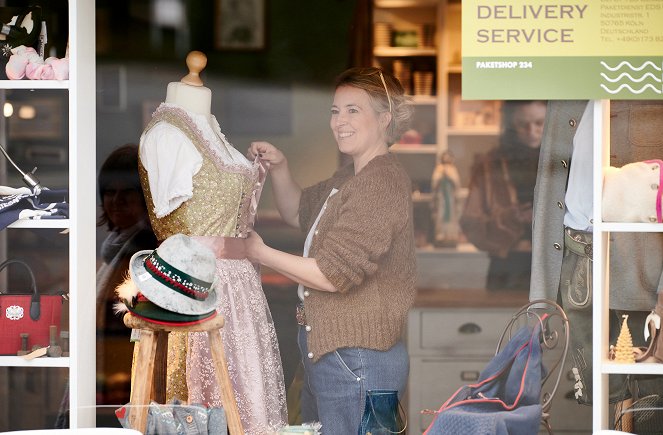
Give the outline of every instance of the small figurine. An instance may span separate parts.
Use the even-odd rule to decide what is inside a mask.
[[[434,237],[433,244],[437,247],[456,247],[459,237],[460,232],[459,221],[459,205],[458,194],[460,187],[460,177],[457,168],[453,162],[453,156],[447,151],[440,155],[432,176],[431,187],[433,195],[432,210],[432,218],[434,225]]]
[[[615,363],[635,363],[635,358],[633,350],[633,343],[631,334],[627,324],[628,315],[623,315],[623,320],[615,348]]]

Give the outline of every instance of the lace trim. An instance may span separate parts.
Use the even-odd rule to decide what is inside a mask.
[[[207,139],[198,125],[188,112],[176,105],[166,103],[162,103],[156,110],[146,130],[148,130],[161,121],[169,123],[184,132],[198,150],[207,154],[219,169],[241,174],[255,183],[258,177],[259,165],[255,160],[250,166],[228,162],[211,143]],[[219,136],[224,146],[235,149],[234,147],[221,132],[219,127]],[[214,117],[214,121],[218,127],[218,123]],[[200,145],[203,145],[202,150]]]

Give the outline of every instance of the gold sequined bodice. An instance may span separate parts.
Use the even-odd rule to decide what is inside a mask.
[[[165,122],[177,128],[188,137],[203,157],[202,167],[193,177],[193,196],[167,215],[158,219],[154,212],[154,205],[148,181],[147,171],[141,162],[139,162],[140,179],[148,206],[149,216],[154,231],[159,241],[177,233],[200,236],[245,237],[250,230],[253,222],[252,215],[255,211],[256,195],[262,185],[258,182],[259,173],[257,161],[251,167],[244,165],[223,161],[219,154],[212,151],[211,146],[188,114],[181,109],[163,105],[158,108],[146,129],[145,134],[155,125],[160,122]]]

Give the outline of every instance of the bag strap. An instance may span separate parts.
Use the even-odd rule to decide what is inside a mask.
[[[371,395],[367,395],[372,411],[376,421],[380,427],[386,431],[391,434],[400,434],[404,433],[407,428],[407,416],[405,413],[400,400],[398,400],[398,411],[403,413],[405,416],[405,422],[404,426],[400,431],[394,432],[389,429],[382,424],[378,419],[377,413],[376,413]]]
[[[20,260],[10,259],[6,260],[0,264],[0,272],[12,264],[17,264],[22,265],[27,272],[30,278],[31,282],[31,292],[30,317],[33,321],[37,321],[40,317],[40,296],[37,290],[35,277],[32,270],[28,264]]]

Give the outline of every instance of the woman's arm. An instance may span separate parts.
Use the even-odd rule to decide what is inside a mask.
[[[287,160],[281,151],[268,142],[259,141],[251,143],[247,155],[252,160],[258,155],[262,161],[268,163],[270,169],[272,188],[277,208],[282,218],[288,225],[299,228],[299,206],[302,190],[292,177],[291,173],[288,166]]]
[[[315,259],[303,257],[280,251],[265,245],[261,237],[253,231],[247,239],[247,254],[249,259],[253,262],[266,266],[307,287],[323,291],[336,292],[337,290],[320,270]]]

